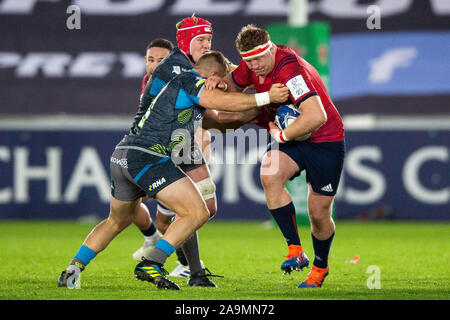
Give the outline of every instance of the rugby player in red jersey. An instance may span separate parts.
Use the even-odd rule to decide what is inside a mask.
[[[306,61],[300,57],[290,48],[272,43],[267,31],[252,25],[247,25],[241,29],[236,39],[236,46],[242,58],[239,67],[224,79],[231,90],[243,90],[252,84],[257,92],[266,92],[273,83],[283,83],[289,88],[290,94],[287,104],[293,104],[301,111],[301,115],[285,129],[281,130],[273,123],[277,109],[282,104],[273,104],[265,107],[262,111],[252,122],[269,130],[272,137],[278,144],[278,148],[272,148],[272,142],[262,160],[260,176],[265,193],[268,208],[280,228],[288,246],[289,253],[281,268],[285,273],[304,268],[309,265],[309,261],[302,248],[297,228],[295,210],[291,197],[285,187],[286,181],[294,179],[305,169],[308,186],[307,206],[311,225],[311,233],[315,255],[312,269],[306,279],[298,287],[320,287],[328,273],[328,257],[335,230],[335,226],[332,217],[332,205],[339,183],[345,153],[344,130],[342,120],[325,87],[317,71]],[[302,142],[293,139],[310,133],[310,137]],[[267,169],[273,167],[275,161],[280,161],[276,171]],[[239,118],[242,114],[234,113],[233,115]]]

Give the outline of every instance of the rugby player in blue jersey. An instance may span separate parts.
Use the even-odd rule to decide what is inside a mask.
[[[194,133],[207,108],[228,111],[244,111],[272,103],[282,103],[289,97],[289,89],[281,84],[274,84],[269,91],[253,94],[249,94],[233,92],[227,93],[217,89],[205,90],[205,78],[211,76],[225,76],[229,70],[226,60],[221,53],[215,51],[204,54],[198,61],[194,69],[179,74],[165,85],[144,114],[138,116],[139,120],[117,146],[111,157],[111,171],[112,181],[109,217],[96,226],[88,236],[68,267],[61,275],[59,281],[60,286],[72,285],[91,260],[99,253],[125,228],[133,221],[138,211],[143,197],[147,195],[154,198],[168,209],[177,213],[177,219],[171,224],[145,260],[135,266],[135,275],[139,279],[151,282],[159,288],[179,290],[178,285],[168,279],[163,267],[166,260],[175,250],[195,233],[212,216],[207,203],[198,187],[177,164],[192,162],[191,150]]]
[[[177,43],[178,47],[153,71],[152,76],[146,83],[141,96],[141,103],[132,128],[135,128],[137,124],[163,86],[175,76],[180,73],[190,70],[198,59],[211,49],[211,43],[213,32],[210,21],[193,16],[184,19],[177,23]],[[211,178],[210,173],[203,155],[203,150],[210,142],[210,135],[205,129],[217,128],[219,124],[215,121],[216,113],[211,110],[207,114],[203,123],[204,129],[200,127],[197,132],[195,141],[192,146],[193,158],[197,157],[200,161],[180,165],[181,169],[195,182],[207,204],[211,217],[217,212],[217,204],[214,183]],[[200,259],[198,243],[198,234],[194,233],[192,237],[176,250],[180,264],[169,274],[175,276],[190,276],[188,284],[192,286],[208,286],[213,287],[216,285],[208,278],[210,274],[209,270],[205,269],[203,263]],[[164,233],[173,218],[176,214],[158,203],[157,208],[157,217],[156,221],[157,229]],[[156,232],[154,239],[147,242],[133,255],[136,260],[144,259],[153,247],[157,236]],[[136,220],[144,220],[149,214],[142,208]]]
[[[153,249],[155,244],[161,237],[160,232],[164,233],[170,223],[171,219],[175,214],[163,208],[158,203],[156,214],[156,220],[154,224],[147,206],[143,202],[147,199],[144,198],[139,211],[134,222],[144,236],[144,242],[142,246],[133,253],[133,259],[140,261],[147,256],[149,252]],[[174,47],[171,41],[162,38],[158,38],[153,40],[147,45],[145,59],[146,72],[142,80],[140,96],[140,102],[148,81],[152,75],[154,70],[159,63],[172,51]],[[172,276],[189,277],[190,273],[188,262],[181,247],[176,250],[178,261],[178,266],[169,274]],[[204,282],[197,281],[195,284],[202,285]],[[198,245],[196,250],[198,253]],[[197,255],[199,260],[199,255]],[[202,265],[204,264],[200,261]]]
[[[147,206],[142,202],[138,213],[135,218],[134,223],[139,229],[145,238],[143,246],[136,251],[133,255],[134,259],[139,261],[148,254],[148,253],[154,246],[161,236],[154,224]],[[170,53],[174,46],[169,40],[159,38],[153,40],[147,45],[145,59],[146,72],[142,80],[142,87],[140,96],[141,99],[146,85],[154,70],[159,63]],[[146,197],[142,200],[145,201]],[[157,226],[158,222],[156,222]],[[158,221],[158,214],[157,219]]]
[[[139,211],[134,222],[144,236],[144,242],[142,246],[133,253],[133,259],[140,261],[147,256],[161,236],[159,232],[164,233],[173,218],[176,214],[157,203],[156,219],[154,224],[149,211],[146,205],[142,203]],[[174,48],[173,44],[167,39],[158,38],[151,41],[147,46],[145,58],[146,73],[142,80],[140,97],[142,98],[147,84],[155,69],[158,65]],[[181,247],[176,249],[177,259],[177,265],[169,276],[188,277],[191,275],[188,260]],[[207,163],[209,156],[208,147],[211,142],[211,137],[208,131],[199,126],[196,133],[195,140],[200,146]],[[194,238],[187,242],[185,246],[191,262],[195,266],[205,267],[200,259],[198,243]],[[215,284],[206,277],[202,275],[198,275],[198,270],[190,280],[190,284],[194,286],[215,286]],[[209,46],[208,41],[204,44],[199,39],[194,42],[192,50],[203,52],[202,45]]]

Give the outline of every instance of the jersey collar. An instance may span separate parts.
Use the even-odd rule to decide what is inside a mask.
[[[200,74],[192,70],[189,70],[189,72],[194,74],[202,78]]]

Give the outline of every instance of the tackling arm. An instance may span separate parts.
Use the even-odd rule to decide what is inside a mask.
[[[246,111],[240,112],[236,112],[218,111],[218,123],[230,123],[239,122],[243,124],[249,123],[257,117],[263,110],[259,109],[251,109]],[[226,84],[227,90],[224,91],[235,92],[245,92],[249,88],[253,88],[253,86],[246,88],[245,89],[236,85],[232,78],[232,73],[230,72],[222,79]]]
[[[203,127],[206,129],[216,128],[223,132],[227,129],[236,129],[254,120],[262,111],[260,108],[253,108],[245,111],[235,112],[227,111],[207,110],[203,123]],[[223,91],[230,92],[241,92],[246,89],[237,86],[232,79],[231,71],[223,78],[213,76],[208,78],[205,83],[205,88],[209,90],[216,88],[222,89]]]
[[[247,94],[236,92],[228,92],[226,93],[218,89],[208,90],[203,90],[199,97],[199,104],[208,109],[215,109],[221,111],[243,111],[251,109],[258,106],[262,106],[271,103],[283,103],[289,96],[289,89],[282,84],[274,84],[269,91],[263,93],[253,94]]]

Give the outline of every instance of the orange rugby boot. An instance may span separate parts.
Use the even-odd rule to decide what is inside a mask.
[[[298,271],[301,270],[309,265],[309,260],[305,253],[304,252],[301,246],[297,245],[290,245],[288,246],[289,252],[287,256],[284,256],[288,259],[281,265],[281,269],[284,273],[285,274],[290,273],[294,270]]]
[[[307,277],[297,288],[319,288],[323,285],[324,280],[328,274],[329,267],[323,268],[319,268],[313,265],[311,270]]]

